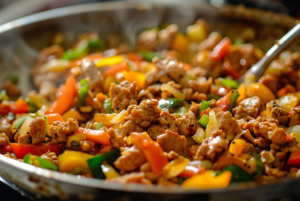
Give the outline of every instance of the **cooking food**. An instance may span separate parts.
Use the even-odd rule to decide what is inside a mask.
[[[101,179],[111,182],[169,185],[180,185],[184,188],[223,188],[233,183],[255,181],[264,183],[287,177],[300,177],[300,143],[300,109],[298,105],[300,98],[300,81],[298,72],[300,68],[300,54],[285,51],[269,67],[263,77],[256,83],[251,75],[246,76],[245,83],[239,84],[234,80],[240,77],[263,56],[263,51],[248,42],[255,36],[255,31],[250,28],[243,30],[240,38],[229,38],[217,32],[211,32],[206,22],[200,18],[196,23],[187,27],[185,33],[180,33],[176,24],[164,24],[144,31],[137,38],[135,47],[130,46],[114,35],[104,40],[96,33],[92,32],[80,36],[73,46],[63,49],[62,44],[65,36],[59,33],[54,37],[52,46],[43,49],[31,73],[38,90],[33,90],[23,97],[18,87],[18,77],[10,75],[2,88],[0,110],[2,116],[0,122],[0,151],[6,156],[34,166],[70,174]]]

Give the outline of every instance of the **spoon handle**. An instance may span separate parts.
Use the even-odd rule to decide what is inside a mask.
[[[246,74],[251,74],[255,75],[256,79],[256,81],[261,77],[266,69],[273,60],[285,49],[300,36],[300,23],[299,23],[295,26],[286,34],[270,49],[268,51],[259,62],[256,63],[253,67],[248,70]],[[245,75],[237,81],[240,83],[243,83]]]

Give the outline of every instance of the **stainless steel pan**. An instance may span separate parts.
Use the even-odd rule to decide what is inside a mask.
[[[104,39],[110,34],[116,34],[133,46],[136,36],[144,29],[155,26],[162,22],[175,23],[179,25],[180,30],[184,31],[185,27],[201,17],[208,21],[212,30],[217,30],[232,38],[236,37],[242,27],[251,27],[255,30],[256,36],[251,42],[266,50],[271,47],[274,42],[295,25],[296,20],[287,16],[255,10],[251,10],[240,7],[227,6],[220,8],[215,8],[206,4],[198,3],[177,2],[159,4],[114,2],[115,3],[101,3],[67,7],[32,15],[0,26],[0,80],[4,80],[10,72],[16,72],[20,78],[20,86],[24,94],[34,86],[29,71],[34,64],[40,49],[51,44],[54,34],[62,33],[66,36],[64,46],[69,46],[79,34],[89,31],[97,31]],[[60,173],[31,166],[0,155],[0,180],[31,198],[79,200],[200,200],[231,200],[259,201],[274,200],[285,197],[292,198],[300,198],[300,180],[292,179],[284,179],[274,183],[265,185],[254,183],[241,184],[233,185],[225,189],[195,190],[187,190],[177,187],[148,186],[132,184],[125,185],[113,183],[108,183],[102,180],[79,177]],[[299,44],[295,43],[291,49],[298,50]]]

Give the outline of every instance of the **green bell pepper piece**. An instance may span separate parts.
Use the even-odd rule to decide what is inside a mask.
[[[256,173],[258,177],[261,177],[263,172],[263,164],[259,155],[255,153],[252,152],[251,155],[253,155],[255,159],[256,167]]]
[[[148,61],[152,62],[152,59],[156,57],[161,58],[161,56],[159,52],[156,52],[148,51],[141,50],[137,52],[140,54],[141,54],[144,59]]]
[[[163,110],[169,111],[171,108],[174,112],[175,110],[183,106],[183,100],[181,99],[171,98],[167,98],[169,99],[160,99],[159,102],[158,108],[159,107]]]
[[[38,111],[39,109],[32,100],[28,97],[26,97],[25,100],[29,106],[30,108],[29,112],[34,113]]]
[[[105,50],[105,46],[102,40],[97,36],[98,37],[93,37],[88,40],[88,45],[91,49],[100,50]]]
[[[87,40],[84,40],[80,42],[77,47],[73,50],[74,49],[69,49],[63,53],[62,58],[63,59],[69,60],[73,60],[84,56],[89,50],[89,45]]]
[[[80,82],[80,87],[79,91],[78,100],[75,107],[77,108],[75,109],[79,109],[79,107],[81,107],[83,105],[88,94],[89,86],[89,82],[85,79],[81,79]]]
[[[49,129],[50,129],[49,126],[50,128],[49,123],[47,118],[45,115],[44,119],[46,120],[46,137],[52,139],[52,136],[51,138],[49,133],[50,132]]]
[[[201,112],[210,107],[210,102],[205,100],[202,100],[201,106],[197,115],[197,119],[200,119],[200,116]]]
[[[231,87],[233,89],[237,89],[239,86],[238,82],[234,80],[223,78],[219,78],[220,83],[221,85]]]
[[[39,163],[39,167],[46,169],[57,171],[58,171],[58,167],[53,163],[47,160],[45,160],[41,158],[38,156],[34,156],[38,163]],[[23,160],[24,160],[25,163],[33,165],[33,162],[32,157],[33,157],[30,153],[26,155]]]
[[[101,166],[105,160],[108,164],[109,164],[115,168],[113,163],[115,162],[117,158],[121,156],[121,154],[120,149],[115,149],[113,150],[112,150],[103,154],[101,154],[87,160],[87,162],[92,173],[94,178],[103,179],[105,179],[106,178],[102,170]]]
[[[114,112],[111,107],[111,102],[109,98],[105,100],[103,105],[104,109],[107,114],[111,114],[114,113]]]
[[[10,100],[5,90],[1,90],[0,95],[0,101],[5,100]]]
[[[224,168],[221,172],[221,173],[225,171],[229,171],[233,174],[232,175],[230,183],[235,183],[244,182],[253,181],[253,177],[250,175],[245,171],[243,169],[236,165],[231,165],[229,166]]]
[[[228,111],[232,112],[232,110],[236,103],[236,99],[237,100],[239,96],[239,92],[235,90],[234,90],[230,96],[229,97],[229,101],[228,99],[229,103],[229,106],[227,110]]]
[[[94,127],[96,130],[99,130],[104,127],[104,126],[103,122],[102,122],[95,124]]]
[[[207,94],[207,99],[210,100],[214,100],[212,99],[219,100],[221,97],[215,94]]]
[[[202,115],[200,119],[201,120],[198,120],[199,125],[204,126],[202,127],[207,127],[207,125],[209,122],[209,117],[206,115]]]

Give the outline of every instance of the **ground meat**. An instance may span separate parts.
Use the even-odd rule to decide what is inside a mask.
[[[127,120],[129,121],[125,121],[123,125],[123,127],[127,130],[127,134],[128,134],[132,132],[143,132],[144,130],[144,128],[140,126],[140,125],[136,123],[132,120]]]
[[[243,138],[244,138],[253,144],[255,144],[255,140],[253,136],[251,134],[249,130],[248,129],[246,130],[242,130],[243,134],[242,133]]]
[[[134,172],[132,173],[131,173],[124,175],[121,176],[116,178],[110,179],[108,181],[116,182],[124,184],[127,183],[143,183],[143,179],[145,178],[145,173],[143,172],[136,173]]]
[[[131,120],[136,124],[137,124],[142,127],[145,128],[149,127],[155,120],[157,118],[158,118],[161,111],[161,110],[158,106],[158,101],[155,99],[151,99],[149,100],[145,100],[141,102],[139,106],[135,105],[133,105],[129,106],[127,112],[128,110],[129,116],[125,119],[127,120]]]
[[[290,112],[290,116],[289,127],[293,126],[300,125],[300,107],[298,106],[299,107],[292,108]]]
[[[271,168],[273,167],[269,164],[265,164],[264,167],[264,172],[268,175],[273,176],[277,178],[281,178],[286,176],[287,174],[287,172],[279,170],[278,168]]]
[[[55,96],[57,89],[54,83],[50,81],[46,80],[42,82],[41,83],[41,84],[39,88],[39,94],[44,97],[50,100],[54,101],[56,97]]]
[[[226,135],[225,139],[230,141],[233,140],[236,135],[237,134],[241,132],[241,130],[238,123],[237,122],[232,116],[230,112],[229,111],[225,112],[221,111],[222,112],[217,113],[216,117],[218,122],[219,127]]]
[[[133,83],[129,83],[126,81],[124,81],[119,84],[113,83],[111,83],[111,84],[109,92],[111,103],[111,108],[115,111],[113,112],[118,113],[125,109],[130,105],[135,104],[137,104],[136,97],[137,99],[137,91],[135,82]]]
[[[221,131],[217,131],[213,133],[212,134],[209,138],[204,139],[202,144],[201,144],[197,150],[196,155],[193,157],[197,160],[201,160],[208,159],[214,162],[223,152],[224,151],[228,149],[228,141],[225,140]]]
[[[248,98],[247,98],[240,102],[238,105],[241,106],[248,111],[248,114],[252,117],[256,118],[260,113],[260,112],[264,110],[264,104],[262,100],[259,97],[255,96],[256,97]]]
[[[32,122],[30,127],[29,134],[32,139],[32,144],[42,143],[45,139],[46,133],[46,120],[43,118],[39,117],[35,117]]]
[[[205,93],[205,94],[209,93],[211,86],[213,83],[213,79],[210,77],[207,81],[205,78],[201,79],[196,80],[198,81],[192,80],[190,80],[186,83],[185,88],[191,88],[194,92]]]
[[[188,112],[184,114],[179,118],[175,121],[177,128],[178,126],[178,131],[180,135],[186,135],[186,136],[195,134],[197,130],[198,126],[197,118],[196,118],[195,114],[191,111]]]
[[[128,171],[132,171],[136,169],[146,162],[146,159],[142,151],[138,149],[134,146],[127,150],[125,155],[120,156],[114,163],[115,167],[119,169],[119,170]]]
[[[49,134],[52,138],[51,142],[54,143],[58,143],[65,142],[67,141],[67,137],[77,131],[79,127],[78,128],[78,123],[69,117],[68,122],[61,122],[57,121],[53,122],[49,129]]]
[[[234,117],[236,120],[240,120],[245,118],[249,116],[248,110],[239,105],[237,107],[233,108],[232,112],[233,112]]]
[[[175,121],[175,117],[172,115],[167,111],[163,111],[160,113],[160,117],[156,119],[152,125],[147,129],[148,133],[150,134],[153,139],[157,139],[157,135],[158,136],[162,134],[165,133],[166,130],[174,131],[174,132],[178,133],[178,129],[176,126]]]
[[[269,139],[268,135],[271,133],[273,133],[274,130],[278,128],[278,126],[279,122],[277,120],[269,118],[258,117],[258,118],[254,120],[250,120],[248,123],[244,124],[243,129],[248,129],[253,133],[258,136],[262,136],[267,139]]]
[[[281,125],[285,125],[285,127],[288,123],[289,119],[289,115],[287,110],[283,108],[279,107],[274,107],[271,109],[270,116],[270,117],[275,119],[278,120]]]
[[[83,141],[79,141],[80,149],[81,151],[89,153],[94,153],[96,152],[95,145],[96,147],[96,143],[92,141],[88,140],[81,140]]]
[[[164,134],[160,135],[157,137],[157,141],[164,151],[167,152],[173,151],[179,154],[179,155],[183,155],[185,153],[186,145],[186,140],[185,136],[181,136],[176,133],[172,131],[166,130]]]
[[[191,88],[186,88],[181,91],[183,92],[185,96],[185,100],[188,101],[192,101],[201,102],[203,100],[207,100],[207,95],[203,93],[195,92],[195,94]]]
[[[144,50],[154,51],[156,49],[158,34],[158,30],[156,29],[153,29],[145,31],[138,36],[137,41],[137,47]]]
[[[156,84],[154,85],[148,86],[147,89],[154,97],[160,96],[161,90],[160,91],[161,85],[160,84]]]
[[[10,98],[15,97],[19,97],[21,94],[21,92],[17,85],[13,83],[9,80],[8,80],[4,82],[2,89],[6,91],[7,94]]]
[[[181,78],[186,74],[186,70],[184,68],[183,64],[174,59],[169,58],[165,58],[167,59],[161,60],[158,59],[153,61],[157,68],[161,70],[159,79],[161,83],[165,83],[171,81],[175,81],[177,84]]]
[[[204,50],[207,50],[212,51],[217,44],[222,40],[222,37],[220,33],[216,32],[212,32],[207,39],[206,39],[199,44],[198,48],[198,52],[200,52]]]
[[[276,129],[270,132],[268,132],[268,139],[272,141],[272,143],[274,143],[280,145],[285,143],[286,141],[286,134],[284,129],[282,128],[276,128]]]
[[[114,148],[118,148],[124,145],[124,138],[126,135],[127,131],[125,129],[124,132],[120,132],[116,133],[115,130],[119,131],[117,130],[119,129],[115,129],[111,128],[107,131],[110,138],[110,143]]]
[[[0,121],[0,133],[5,133],[9,139],[10,138],[11,138],[13,134],[12,131],[12,127],[11,125],[6,118],[2,118]]]
[[[58,165],[58,158],[55,152],[50,152],[49,149],[47,153],[41,155],[41,158],[49,161],[55,164],[56,165]]]
[[[178,31],[178,26],[174,24],[172,24],[170,25],[164,29],[158,32],[158,49],[161,50],[168,49],[168,48],[171,44],[173,40],[175,35]]]
[[[4,146],[9,145],[9,140],[8,136],[4,133],[0,133],[0,146]]]
[[[242,45],[238,45],[230,46],[229,51],[224,58],[223,69],[227,70],[230,65],[234,70],[239,72],[242,76],[254,63],[255,65],[259,59],[255,53],[255,49],[254,45],[250,44],[246,44]]]
[[[276,152],[275,155],[275,161],[272,163],[273,167],[278,168],[281,170],[283,169],[285,164],[286,158],[286,152]]]

